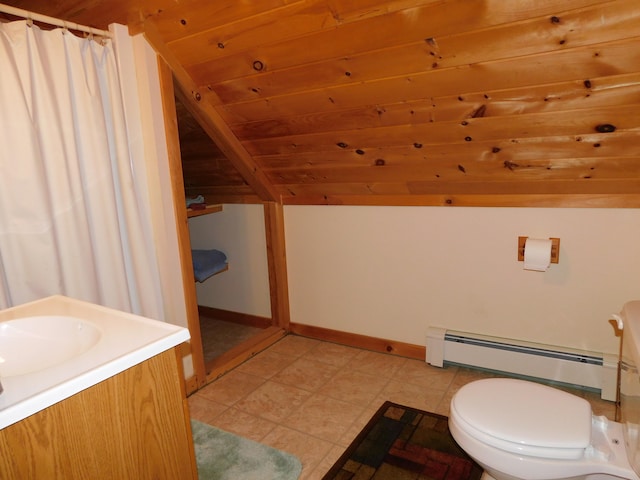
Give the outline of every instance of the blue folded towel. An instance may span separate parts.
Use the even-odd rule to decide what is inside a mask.
[[[188,208],[193,204],[200,204],[205,203],[205,198],[201,195],[196,196],[198,197],[192,198],[186,198],[186,207]]]
[[[227,258],[225,254],[218,250],[213,249],[211,250],[192,250],[192,257],[194,273],[195,278],[198,282],[202,282],[211,276],[223,270],[227,267]]]

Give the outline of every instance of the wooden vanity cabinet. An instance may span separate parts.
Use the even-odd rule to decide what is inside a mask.
[[[16,479],[73,479],[162,480],[198,479],[190,424],[182,374],[178,364],[175,349],[172,348],[18,422],[0,430],[0,476],[3,480]]]

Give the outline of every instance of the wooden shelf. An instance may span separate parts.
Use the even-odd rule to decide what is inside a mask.
[[[208,214],[219,212],[223,209],[222,205],[208,205],[203,209],[197,209],[187,208],[187,214],[188,218],[190,218]]]
[[[227,271],[229,270],[229,266],[228,263],[225,267],[212,274],[211,276],[204,280],[205,282],[208,278],[212,278],[211,277]],[[198,282],[198,280],[194,279],[195,282]]]
[[[225,267],[214,274],[215,275],[225,272],[229,270],[229,266],[228,263]]]

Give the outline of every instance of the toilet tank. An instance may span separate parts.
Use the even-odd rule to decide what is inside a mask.
[[[628,460],[635,472],[640,476],[640,375],[638,369],[640,365],[640,301],[632,301],[625,304],[620,315],[623,322],[622,344],[620,366],[620,420],[623,425]]]

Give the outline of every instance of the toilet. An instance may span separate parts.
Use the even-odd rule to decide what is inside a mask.
[[[508,480],[605,480],[622,479],[639,480],[640,464],[640,376],[636,367],[640,362],[640,301],[626,303],[619,318],[619,325],[624,326],[621,365],[620,404],[622,419],[620,423],[592,414],[589,401],[558,389],[530,381],[507,378],[494,378],[475,381],[464,386],[451,398],[449,428],[454,440],[486,471],[483,479]]]

